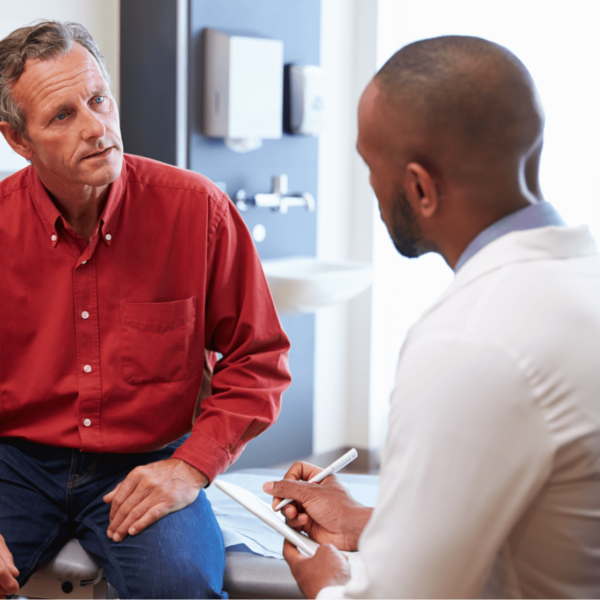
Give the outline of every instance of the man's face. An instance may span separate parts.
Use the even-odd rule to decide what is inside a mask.
[[[423,236],[415,213],[408,200],[402,181],[403,160],[401,147],[402,128],[395,118],[386,102],[382,98],[377,83],[371,82],[362,96],[359,108],[358,133],[357,149],[370,170],[370,183],[378,200],[381,217],[386,226],[394,244],[399,253],[410,258],[416,257],[422,254]]]
[[[91,54],[79,44],[75,43],[71,52],[49,60],[30,59],[26,63],[24,72],[13,86],[14,97],[23,107],[26,115],[28,140],[22,140],[27,147],[26,156],[33,164],[44,183],[52,183],[52,188],[67,192],[85,186],[102,187],[111,183],[120,175],[123,154],[119,123],[118,109],[98,66]]]

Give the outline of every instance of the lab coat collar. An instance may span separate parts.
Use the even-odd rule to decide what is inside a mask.
[[[484,247],[461,267],[460,271],[456,274],[453,282],[446,291],[424,314],[428,314],[449,297],[481,277],[491,272],[502,268],[510,264],[539,260],[573,258],[594,255],[598,255],[598,248],[588,226],[571,227],[559,226],[550,226],[541,228],[511,232],[495,240]]]

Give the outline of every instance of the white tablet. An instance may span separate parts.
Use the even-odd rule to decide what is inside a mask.
[[[213,484],[251,512],[260,519],[279,533],[286,539],[299,549],[309,556],[313,556],[318,548],[319,544],[304,534],[298,532],[291,528],[285,523],[283,515],[273,511],[270,505],[251,492],[239,486],[215,478]]]

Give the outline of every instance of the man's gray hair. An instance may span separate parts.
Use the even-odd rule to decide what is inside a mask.
[[[0,121],[6,121],[14,131],[20,133],[27,139],[25,114],[22,106],[15,101],[11,88],[24,71],[26,60],[35,58],[43,60],[48,60],[56,56],[69,53],[72,49],[73,43],[77,42],[92,54],[106,82],[110,87],[111,82],[104,58],[100,51],[98,46],[86,28],[80,24],[71,22],[45,21],[40,21],[30,26],[17,29],[0,41]]]

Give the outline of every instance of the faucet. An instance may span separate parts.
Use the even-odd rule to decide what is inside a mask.
[[[270,208],[283,214],[287,214],[289,207],[304,207],[312,213],[315,209],[315,201],[313,196],[309,192],[293,194],[288,194],[288,177],[285,173],[280,175],[273,177],[273,185],[271,193],[260,193],[253,196],[247,196],[245,190],[241,189],[235,194],[235,204],[240,211],[246,210],[250,207]]]

